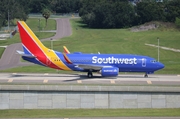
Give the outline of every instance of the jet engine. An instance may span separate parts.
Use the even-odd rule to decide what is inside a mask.
[[[102,76],[105,77],[113,77],[118,76],[119,70],[119,68],[113,67],[105,67],[100,70],[102,71],[100,71]]]

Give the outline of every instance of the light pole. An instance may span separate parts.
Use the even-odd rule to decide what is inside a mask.
[[[51,48],[53,51],[53,39],[51,37],[50,41],[51,39]]]
[[[10,24],[9,21],[9,4],[10,0],[8,0],[8,32],[10,32],[9,29]]]
[[[157,37],[158,43],[158,63],[159,61],[159,37]]]
[[[9,27],[10,26],[9,19],[9,8],[8,11],[8,32],[10,32]]]
[[[40,23],[41,19],[39,19],[39,32],[40,30]]]

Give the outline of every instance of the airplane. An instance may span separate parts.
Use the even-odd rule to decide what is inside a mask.
[[[68,49],[66,47],[66,52],[64,53],[53,50],[46,47],[41,42],[27,25],[24,21],[18,21],[17,24],[18,24],[19,32],[22,44],[23,50],[24,51],[17,51],[22,57],[24,60],[40,65],[60,70],[74,71],[87,72],[87,76],[88,78],[92,78],[93,76],[93,72],[98,72],[100,73],[102,77],[114,77],[118,76],[119,72],[143,72],[145,73],[144,77],[148,77],[148,74],[154,73],[154,72],[163,68],[165,67],[162,63],[158,62],[153,58],[146,56],[139,55],[125,54],[92,54],[77,52],[79,53],[70,53]]]

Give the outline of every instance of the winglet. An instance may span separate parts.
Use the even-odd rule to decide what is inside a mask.
[[[64,58],[68,64],[72,64],[71,60],[70,60],[66,54],[67,53],[63,53]]]
[[[63,46],[64,49],[64,53],[69,54],[70,54],[70,53],[66,46]]]

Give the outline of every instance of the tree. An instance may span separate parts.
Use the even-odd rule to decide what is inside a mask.
[[[176,16],[175,24],[178,25],[176,26],[180,28],[180,18],[178,18]]]
[[[30,7],[30,13],[41,13],[43,9],[48,8],[49,8],[50,4],[50,1],[52,0],[30,0],[29,9]],[[24,0],[20,0],[22,1]]]
[[[47,21],[51,14],[51,11],[49,9],[45,8],[44,10],[43,8],[42,15],[46,20],[46,27],[47,25]]]
[[[135,14],[134,7],[125,0],[117,1],[119,0],[93,0],[89,1],[85,0],[83,2],[83,6],[80,10],[80,13],[79,13],[82,19],[89,27],[98,28],[118,28],[127,27],[131,26],[135,17]]]
[[[82,0],[51,0],[50,5],[51,10],[58,13],[68,13],[73,12],[71,13],[78,12],[81,6],[80,1]]]
[[[136,7],[136,12],[139,17],[139,23],[142,24],[146,22],[149,22],[155,20],[156,22],[156,20],[160,21],[164,19],[164,16],[163,7],[161,7],[161,3],[151,2],[140,2],[142,3],[138,3]]]
[[[26,3],[21,0],[1,0],[0,3],[0,27],[2,26],[6,26],[8,23],[8,21],[10,21],[9,23],[11,23],[12,20],[16,18],[18,19],[25,20],[29,17],[28,16],[29,11],[26,5],[23,5]],[[27,0],[26,2],[27,6],[29,2]]]
[[[180,17],[180,4],[179,0],[174,0],[167,2],[167,3],[165,7],[166,9],[165,17],[166,15],[166,20],[170,22],[175,22],[176,18],[176,17]]]

